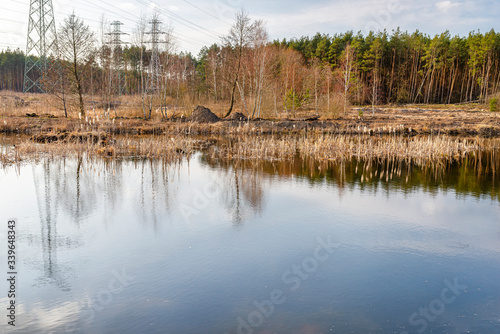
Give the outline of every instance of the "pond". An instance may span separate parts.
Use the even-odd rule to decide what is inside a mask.
[[[15,219],[16,244],[15,327],[8,324],[9,318],[4,315],[0,327],[2,332],[39,333],[500,333],[500,178],[487,163],[479,169],[477,162],[420,167],[355,160],[323,163],[298,159],[286,162],[233,161],[214,159],[209,154],[198,153],[170,162],[154,159],[126,159],[118,160],[83,157],[46,157],[34,162],[5,166],[0,170],[1,266],[7,279],[8,220]],[[4,278],[0,297],[3,313],[9,314],[8,283]]]

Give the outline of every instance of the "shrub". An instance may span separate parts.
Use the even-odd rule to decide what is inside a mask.
[[[497,98],[493,98],[489,100],[490,111],[493,112],[497,112],[499,108],[499,99]]]

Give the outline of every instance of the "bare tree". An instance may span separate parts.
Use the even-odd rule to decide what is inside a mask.
[[[230,105],[229,109],[225,116],[226,117],[230,115],[233,109],[236,89],[238,85],[238,81],[240,74],[243,52],[251,43],[253,39],[253,34],[255,29],[255,25],[250,23],[251,21],[247,13],[243,8],[236,15],[235,22],[232,26],[228,35],[222,39],[226,46],[233,51],[233,54],[236,65],[236,70],[232,82]]]
[[[85,109],[83,97],[83,72],[81,68],[82,63],[91,55],[94,50],[95,38],[93,33],[87,25],[78,17],[73,13],[66,18],[60,27],[58,37],[58,43],[60,52],[62,59],[70,64],[71,72],[76,90],[79,100],[80,117],[85,117]]]
[[[48,68],[42,79],[42,84],[46,87],[50,87],[49,93],[57,98],[62,103],[62,107],[66,118],[68,117],[67,108],[67,82],[68,74],[67,67],[63,65],[60,60],[56,60],[51,58],[50,61],[52,65]],[[58,45],[54,45],[55,52],[59,53],[57,46]]]
[[[351,90],[354,88],[356,79],[355,73],[356,69],[355,56],[355,51],[353,47],[349,44],[347,44],[341,58],[341,62],[339,70],[340,74],[340,79],[343,89],[344,111],[344,116],[346,115],[350,97]]]
[[[254,29],[253,44],[255,49],[254,51],[255,73],[255,102],[252,114],[252,119],[257,112],[259,118],[261,109],[265,82],[266,76],[266,68],[268,64],[268,58],[269,58],[267,45],[268,39],[268,33],[266,29],[264,21],[259,20],[254,23]]]

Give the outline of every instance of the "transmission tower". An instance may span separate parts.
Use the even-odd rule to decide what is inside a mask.
[[[159,55],[159,50],[160,38],[161,34],[165,34],[161,30],[161,26],[162,22],[156,18],[155,18],[149,22],[151,25],[151,31],[146,33],[151,35],[151,42],[152,46],[151,55],[150,66],[148,74],[147,85],[147,91],[150,95],[158,92],[160,88],[161,66]]]
[[[56,29],[52,4],[52,0],[30,0],[29,18],[27,40],[23,91],[28,92],[32,91],[45,93],[49,90],[44,85],[43,80],[53,65],[49,58],[51,52],[56,46]]]
[[[111,32],[107,34],[111,36],[111,44],[116,47],[122,44],[126,44],[121,39],[121,35],[126,35],[127,33],[121,31],[121,27],[123,23],[119,21],[114,21],[109,24],[113,27],[112,32]]]
[[[106,34],[110,36],[110,42],[112,53],[112,60],[113,58],[112,67],[110,73],[110,83],[116,83],[115,89],[117,89],[118,95],[121,95],[125,86],[125,82],[123,74],[123,66],[121,45],[126,43],[121,40],[121,36],[128,34],[121,31],[121,27],[123,23],[119,21],[114,21],[110,24],[112,27],[112,31]]]

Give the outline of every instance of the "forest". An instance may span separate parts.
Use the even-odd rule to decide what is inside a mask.
[[[59,29],[60,34],[65,28],[82,29],[88,34],[85,49],[77,58],[59,51],[57,59],[62,64],[57,73],[62,79],[50,77],[48,81],[62,81],[54,93],[60,95],[63,89],[68,96],[83,94],[110,104],[122,95],[141,96],[145,118],[150,117],[153,110],[166,110],[169,105],[181,106],[204,103],[223,105],[229,115],[234,108],[254,117],[264,117],[284,111],[293,113],[298,110],[306,110],[329,115],[344,112],[351,105],[369,105],[421,103],[449,104],[476,101],[487,102],[490,97],[500,91],[500,34],[492,30],[485,33],[473,31],[467,36],[453,36],[447,31],[432,37],[419,31],[409,32],[400,30],[372,32],[365,35],[351,31],[331,35],[318,33],[314,36],[270,41],[264,22],[251,20],[245,12],[239,12],[229,33],[219,43],[204,47],[196,57],[188,53],[176,52],[175,41],[169,32],[161,36],[161,42],[154,48],[149,40],[147,20],[139,22],[134,42],[128,45],[115,45],[102,31],[100,40],[78,17],[69,17]],[[0,53],[0,90],[22,91],[25,57],[23,51],[6,49]],[[66,40],[66,44],[77,44],[82,41]],[[66,39],[59,37],[60,45]]]

